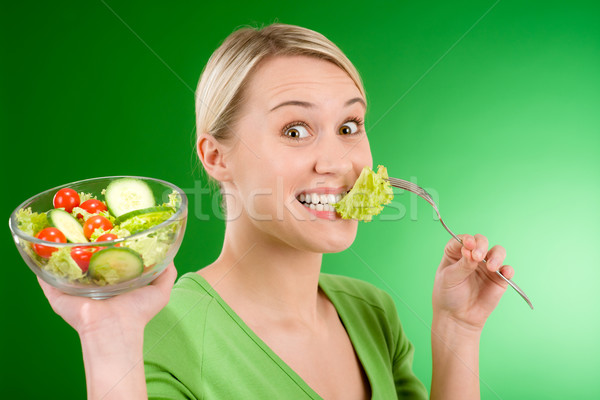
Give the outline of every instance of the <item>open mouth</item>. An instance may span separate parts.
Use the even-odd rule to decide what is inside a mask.
[[[347,194],[347,190],[346,192],[336,194],[302,193],[297,196],[297,200],[301,203],[306,207],[318,211],[329,211],[334,212],[335,208],[331,205],[338,202]]]

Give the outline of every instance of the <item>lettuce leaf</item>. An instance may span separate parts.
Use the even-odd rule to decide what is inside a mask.
[[[390,203],[393,198],[393,191],[391,186],[387,180],[388,176],[386,168],[380,165],[376,174],[369,166],[364,167],[359,177],[350,192],[337,203],[332,204],[338,213],[345,219],[355,219],[367,222],[372,221],[372,216],[380,213],[384,205]]]
[[[90,199],[97,199],[96,196],[92,195],[91,193],[79,192],[78,194],[80,198],[80,204]]]
[[[111,232],[109,231],[111,230],[107,231],[101,228],[96,228],[92,233],[90,237],[90,241],[94,242],[95,241],[101,236],[105,234]]]
[[[33,236],[40,231],[45,228],[50,226],[46,213],[42,213],[32,212],[31,208],[29,207],[24,209],[20,209],[16,214],[17,226],[21,231],[28,235]]]
[[[126,240],[123,245],[132,249],[139,253],[143,259],[144,265],[147,268],[163,261],[171,245],[176,239],[176,234],[182,221],[175,221],[166,227],[143,237],[131,240]]]
[[[60,247],[57,251],[53,252],[46,265],[43,265],[42,268],[60,277],[64,277],[70,280],[82,279],[84,275],[81,269],[73,259],[70,254],[71,248],[69,247]]]
[[[177,191],[173,190],[168,196],[169,201],[168,203],[164,203],[163,206],[165,206],[170,207],[176,210],[178,209],[180,205],[182,200],[180,195]]]
[[[125,246],[139,253],[143,260],[143,263],[146,268],[150,267],[157,263],[162,262],[165,257],[170,245],[160,240],[159,235],[153,235],[126,242]]]
[[[72,209],[71,215],[79,221],[78,216],[79,215],[81,215],[83,219],[83,221],[85,221],[94,214],[92,214],[81,208],[77,206]]]

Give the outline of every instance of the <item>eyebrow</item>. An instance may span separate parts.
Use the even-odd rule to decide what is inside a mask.
[[[293,100],[289,100],[291,101],[286,101],[279,104],[272,108],[269,112],[271,112],[281,107],[288,106],[298,106],[306,108],[311,108],[315,107],[315,104],[303,101]],[[361,103],[366,110],[366,104],[363,99],[359,97],[355,97],[347,101],[344,105],[347,107],[355,103]]]

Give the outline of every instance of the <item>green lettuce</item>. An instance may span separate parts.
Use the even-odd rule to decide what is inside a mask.
[[[169,201],[168,203],[164,203],[163,206],[171,207],[172,208],[176,210],[178,209],[181,203],[181,197],[179,193],[177,191],[173,190],[168,196]]]
[[[122,228],[118,225],[116,225],[108,232],[114,234],[119,238],[125,238],[132,235],[131,234],[128,230]]]
[[[84,221],[85,221],[94,214],[92,214],[85,210],[79,207],[74,207],[72,210],[71,215],[75,218],[79,220],[77,215],[81,215],[83,220]]]
[[[102,216],[106,218],[114,225],[116,221],[116,219],[113,215],[112,216],[108,210],[104,210],[97,213],[97,214]]]
[[[29,206],[28,208],[18,210],[17,215],[16,213],[17,226],[21,231],[30,236],[35,236],[35,234],[45,228],[50,226],[46,213],[41,213],[33,212]]]
[[[387,179],[388,178],[387,169],[379,164],[376,174],[369,166],[364,167],[359,177],[350,192],[337,203],[332,204],[338,213],[345,219],[354,219],[368,222],[372,220],[372,216],[380,213],[384,205],[390,203],[393,198],[393,190]]]
[[[84,275],[81,269],[73,259],[70,254],[71,248],[69,247],[60,247],[57,251],[53,252],[46,265],[42,265],[42,268],[60,277],[63,277],[72,280],[83,278]]]
[[[158,235],[151,236],[148,236],[131,241],[126,242],[125,246],[137,252],[142,257],[143,263],[146,268],[150,267],[158,263],[163,261],[169,248],[169,244],[161,241]]]
[[[144,264],[146,268],[150,267],[163,261],[171,245],[176,239],[176,233],[180,226],[181,222],[179,221],[175,221],[166,227],[145,236],[131,240],[126,240],[123,245],[137,252],[141,255]]]
[[[107,231],[101,228],[96,228],[92,233],[90,237],[90,241],[94,242],[95,241],[101,236],[105,234],[111,232],[109,231],[111,230]]]
[[[96,196],[95,196],[90,193],[80,192],[78,193],[80,200],[80,204],[90,199],[97,199]]]

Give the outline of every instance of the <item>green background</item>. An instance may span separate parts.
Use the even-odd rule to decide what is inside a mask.
[[[600,341],[598,244],[600,240],[600,8],[597,1],[532,1],[326,2],[153,2],[108,0],[3,4],[2,9],[1,113],[3,178],[2,214],[6,220],[20,202],[44,189],[89,177],[125,174],[159,177],[187,190],[191,203],[188,230],[176,262],[180,274],[198,269],[217,258],[224,227],[193,153],[194,119],[193,90],[209,54],[238,26],[280,22],[302,25],[325,34],[345,51],[364,77],[369,101],[367,124],[375,163],[385,164],[393,176],[413,180],[436,195],[445,221],[458,233],[481,233],[508,250],[507,260],[516,270],[515,280],[528,294],[537,308],[533,311],[510,289],[486,325],[481,342],[481,383],[483,399],[600,399]],[[448,236],[424,201],[399,193],[393,207],[372,223],[361,225],[356,242],[344,253],[324,256],[324,270],[365,279],[393,294],[406,331],[416,347],[415,372],[429,386],[431,372],[429,328],[432,281]],[[4,371],[0,376],[2,397],[80,399],[85,397],[84,371],[77,333],[52,312],[33,275],[19,257],[6,226],[1,240],[4,257],[1,285],[3,325],[0,348]]]

